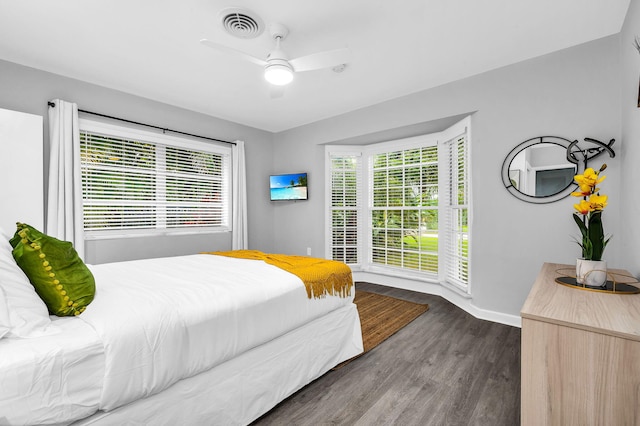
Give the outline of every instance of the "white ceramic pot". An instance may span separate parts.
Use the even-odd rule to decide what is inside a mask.
[[[607,268],[606,261],[602,260],[598,261],[581,259],[577,259],[576,266],[576,280],[578,284],[582,284],[593,287],[601,287],[606,284],[607,276]]]

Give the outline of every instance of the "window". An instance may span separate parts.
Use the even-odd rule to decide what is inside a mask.
[[[327,167],[330,220],[327,220],[328,256],[366,271],[397,275],[410,278],[449,283],[465,291],[469,291],[469,219],[470,215],[469,190],[469,118],[440,133],[361,147],[355,146],[327,146],[328,158]],[[366,170],[367,179],[361,179],[362,169]]]
[[[230,169],[230,149],[212,144],[84,120],[80,120],[80,142],[84,227],[87,238],[123,236],[147,234],[168,234],[209,231],[223,231],[229,229]]]
[[[371,264],[382,265],[420,271],[437,278],[438,266],[438,154],[436,142],[425,141],[413,148],[375,153],[369,157],[370,191],[371,206],[369,212],[371,219]]]
[[[352,265],[360,263],[358,239],[359,222],[358,218],[361,205],[359,190],[361,178],[361,167],[358,155],[346,154],[335,154],[330,157],[331,167],[330,188],[331,199],[330,206],[331,258]]]
[[[441,203],[444,216],[447,240],[445,244],[446,253],[443,259],[445,278],[446,282],[450,283],[462,288],[466,288],[469,281],[469,224],[470,208],[469,197],[470,193],[469,176],[468,143],[468,137],[466,132],[443,142],[446,171],[444,198]]]

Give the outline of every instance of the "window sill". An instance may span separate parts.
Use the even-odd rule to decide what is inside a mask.
[[[425,282],[435,284],[439,284],[437,277],[430,277],[425,274],[417,273],[411,271],[387,268],[368,265],[370,266],[364,266],[359,269],[360,271],[375,274],[401,278],[410,280],[417,281]]]
[[[472,299],[472,295],[465,290],[455,285],[445,281],[440,281],[437,279],[428,277],[420,274],[403,271],[384,268],[373,266],[351,265],[352,271],[355,273],[366,273],[381,276],[391,277],[410,281],[438,285],[450,292],[454,293],[458,296],[467,299]]]
[[[468,292],[461,288],[455,285],[445,281],[441,282],[440,281],[440,285],[450,291],[453,292],[457,295],[466,299],[472,299],[472,296]]]
[[[146,231],[119,233],[110,232],[101,234],[85,233],[84,239],[85,241],[96,240],[109,240],[133,238],[143,238],[183,236],[203,234],[213,234],[231,232],[231,228],[223,227],[225,228],[213,229],[209,228],[203,229],[195,229],[175,231],[168,231],[162,232],[154,231],[152,232]]]

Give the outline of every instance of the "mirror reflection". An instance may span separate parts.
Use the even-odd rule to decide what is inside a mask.
[[[523,194],[533,197],[548,197],[561,193],[573,183],[573,178],[576,173],[576,165],[566,161],[566,147],[553,143],[537,143],[523,149],[514,156],[509,165],[508,172],[509,180],[514,189]]]

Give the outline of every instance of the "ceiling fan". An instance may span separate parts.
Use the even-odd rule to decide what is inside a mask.
[[[327,68],[335,68],[339,73],[349,61],[351,56],[351,51],[347,48],[343,48],[311,54],[288,60],[286,53],[281,49],[280,44],[288,35],[288,30],[283,24],[272,24],[269,28],[271,36],[275,41],[275,49],[270,52],[264,60],[243,52],[206,39],[200,39],[201,43],[218,51],[234,55],[239,58],[263,67],[265,79],[274,86],[285,86],[293,80],[294,73],[317,70]],[[283,96],[283,87],[272,91],[272,97]]]

